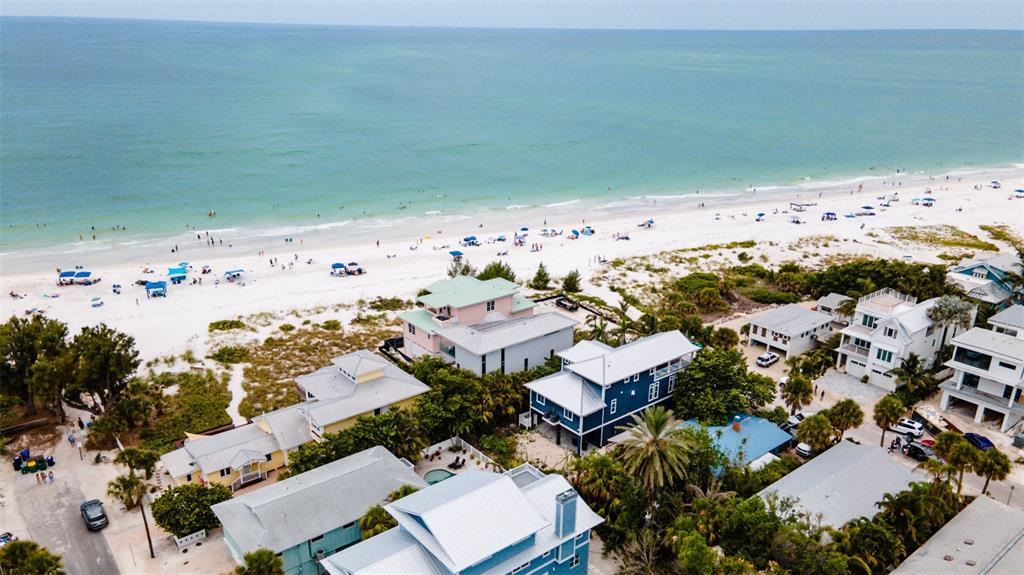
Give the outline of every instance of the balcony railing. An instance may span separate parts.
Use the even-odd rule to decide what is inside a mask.
[[[840,346],[837,350],[843,353],[858,355],[863,357],[867,357],[869,353],[869,349],[867,348],[848,343]]]
[[[266,479],[268,474],[264,471],[258,470],[240,475],[231,485],[232,492],[246,486]]]
[[[975,388],[966,386],[957,390],[956,383],[951,380],[940,383],[940,388],[962,398],[984,404],[988,407],[1004,411],[1009,411],[1018,414],[1024,415],[1024,405],[1016,401],[1012,402],[1007,398],[980,391]]]
[[[670,362],[668,366],[656,370],[654,374],[654,379],[657,380],[666,377],[683,369],[691,363],[690,360],[681,359],[674,362]]]

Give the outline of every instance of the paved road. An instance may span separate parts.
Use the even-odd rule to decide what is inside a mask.
[[[63,556],[64,571],[70,575],[118,575],[119,571],[110,549],[101,533],[92,533],[87,530],[81,518],[79,505],[86,500],[79,488],[60,478],[52,485],[36,485],[32,475],[18,477],[17,486],[12,490],[16,495],[20,511],[25,521],[32,540]],[[54,471],[60,473],[61,467],[57,466]]]

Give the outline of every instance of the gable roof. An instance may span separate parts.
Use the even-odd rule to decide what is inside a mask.
[[[566,369],[573,371],[588,380],[603,385],[607,385],[699,350],[697,346],[692,343],[678,331],[667,331],[641,338],[597,356],[567,365]],[[568,354],[574,353],[569,349]]]
[[[527,383],[524,385],[547,400],[581,417],[585,416],[603,409],[605,405],[601,398],[589,385],[585,383],[582,377],[570,371],[563,370]]]
[[[1024,359],[1024,340],[1007,334],[975,327],[956,336],[951,340],[954,345],[966,347],[975,350],[979,350],[994,355],[1019,361]]]
[[[968,297],[988,303],[999,303],[1005,300],[1011,296],[1011,292],[998,283],[990,279],[984,278],[977,278],[967,272],[951,272],[946,275],[948,279],[962,288],[966,293]]]
[[[883,449],[873,445],[858,445],[848,441],[843,441],[823,452],[758,493],[762,498],[772,491],[782,497],[792,497],[798,500],[796,508],[814,515],[821,514],[823,523],[838,527],[857,517],[872,517],[879,511],[875,504],[887,493],[896,493],[907,488],[912,480],[926,480],[927,476],[899,463]]]
[[[1019,573],[1024,562],[1024,511],[1012,508],[983,495],[978,497],[945,525],[894,570],[892,575],[940,574],[947,573],[961,575],[1014,575]]]
[[[242,554],[263,547],[277,553],[359,519],[371,506],[383,503],[389,494],[404,485],[425,487],[427,483],[384,447],[377,446],[212,506],[214,512]]]
[[[988,318],[989,323],[1007,327],[1024,329],[1024,305],[1015,304]]]
[[[793,337],[797,337],[801,334],[819,327],[830,325],[833,319],[831,315],[816,311],[809,310],[798,304],[790,304],[755,314],[749,318],[749,323],[766,328],[772,331]]]
[[[243,452],[260,454],[260,460],[265,459],[265,454],[280,450],[273,435],[263,431],[257,424],[247,424],[214,435],[193,439],[186,439],[181,449],[197,464],[204,475],[227,468],[240,469],[248,460],[238,457]],[[168,454],[161,458],[166,463],[170,461],[174,462],[178,459],[185,459],[180,453],[165,459]]]
[[[985,258],[978,258],[971,260],[965,260],[951,270],[958,273],[963,273],[968,272],[979,266],[983,266],[1001,276],[1010,271],[1013,271],[1019,261],[1017,254],[1011,253],[1002,253]]]
[[[548,312],[525,317],[478,324],[470,326],[457,325],[435,329],[437,334],[475,355],[481,355],[542,337],[575,326],[578,321],[556,312]]]
[[[518,285],[502,278],[494,278],[483,281],[471,276],[457,276],[453,278],[434,282],[426,288],[429,293],[418,297],[418,301],[431,308],[451,307],[456,309],[512,295],[518,290]]]
[[[571,363],[575,363],[599,357],[614,350],[611,346],[597,340],[582,340],[570,348],[556,353],[560,357]]]
[[[827,295],[822,297],[817,300],[817,305],[819,308],[823,306],[830,309],[834,310],[843,302],[852,298],[842,294],[832,292]]]
[[[459,572],[534,534],[548,523],[529,504],[509,476],[476,470],[471,470],[390,504],[386,508],[404,529],[411,533],[426,549],[452,572]]]

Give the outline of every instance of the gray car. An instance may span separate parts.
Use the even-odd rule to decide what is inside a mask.
[[[103,505],[101,501],[95,499],[82,503],[80,507],[82,516],[86,526],[89,531],[97,531],[102,529],[109,524],[108,519],[103,509]]]

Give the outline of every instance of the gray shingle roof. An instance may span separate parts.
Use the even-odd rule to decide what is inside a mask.
[[[233,463],[241,452],[252,452],[264,455],[278,450],[278,446],[272,434],[268,434],[255,424],[248,424],[218,434],[193,440],[186,440],[183,448],[188,452],[197,463],[204,474],[212,473],[225,468],[234,468]]]
[[[359,519],[371,506],[384,503],[388,495],[403,485],[427,486],[423,480],[385,448],[378,446],[212,506],[213,510],[242,553],[262,547],[279,552]]]
[[[308,423],[302,410],[304,404],[297,404],[258,416],[253,418],[253,421],[265,421],[270,428],[281,450],[288,451],[313,440]]]
[[[475,355],[481,355],[548,335],[574,326],[579,322],[556,312],[549,312],[522,318],[509,319],[467,326],[459,325],[435,329],[437,334]]]
[[[989,323],[996,323],[1014,328],[1024,328],[1024,305],[1016,304],[1007,308],[992,316],[988,319]]]
[[[817,304],[819,308],[823,306],[830,309],[834,310],[844,301],[853,299],[845,295],[833,292],[818,299]]]
[[[882,448],[876,445],[857,445],[848,441],[842,441],[761,491],[758,495],[763,497],[772,491],[782,497],[791,497],[798,500],[797,508],[813,515],[820,514],[824,523],[838,528],[850,520],[861,516],[872,517],[879,511],[875,504],[887,493],[896,493],[906,489],[912,480],[927,480],[927,476],[899,463]]]
[[[894,571],[893,575],[941,574],[972,575],[1017,575],[1024,569],[1024,511],[1010,507],[985,496],[979,496],[920,547]]]
[[[750,317],[749,323],[782,334],[792,337],[797,337],[802,333],[812,330],[817,327],[826,326],[832,322],[833,317],[825,313],[809,310],[797,304],[789,304],[777,308],[758,313]]]

